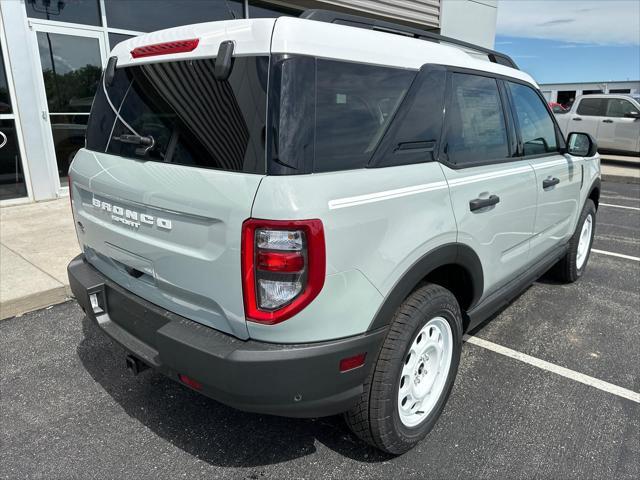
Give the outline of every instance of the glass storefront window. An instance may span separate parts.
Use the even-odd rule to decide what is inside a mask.
[[[8,114],[12,113],[12,107],[10,98],[9,94],[7,78],[4,66],[3,55],[2,47],[0,45],[0,114]]]
[[[84,146],[84,139],[88,117],[95,93],[101,76],[102,66],[99,42],[96,38],[39,31],[37,36],[52,133],[61,185],[66,185],[69,166],[76,151]]]
[[[3,46],[0,44],[0,200],[3,200],[27,196],[27,189],[22,167],[22,163],[11,99],[7,71],[5,70]]]
[[[92,101],[101,75],[102,66],[98,39],[78,36],[45,32],[37,32],[38,44],[49,110],[52,113],[84,112],[89,113]]]
[[[101,17],[99,7],[99,0],[25,0],[25,6],[28,17],[33,18],[99,26],[101,25]]]
[[[284,16],[299,16],[303,11],[284,7],[279,5],[258,1],[249,1],[249,18],[270,18]]]
[[[110,32],[108,36],[109,40],[109,47],[111,51],[118,43],[119,43],[134,37],[134,36],[130,35],[111,33]]]
[[[0,121],[0,200],[27,196],[27,190],[24,177],[20,152],[16,131],[15,120],[4,119]]]
[[[108,27],[137,31],[148,32],[183,25],[213,21],[244,18],[242,1],[232,0],[141,0],[132,1],[111,0],[105,0],[105,7]]]

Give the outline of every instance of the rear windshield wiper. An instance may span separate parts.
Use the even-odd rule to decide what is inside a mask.
[[[135,150],[135,154],[143,156],[147,154],[149,150],[153,149],[155,145],[155,140],[151,135],[147,136],[124,134],[119,135],[121,136],[113,136],[112,139],[120,142],[135,145],[141,146]]]

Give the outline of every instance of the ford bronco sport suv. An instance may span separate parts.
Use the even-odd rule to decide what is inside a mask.
[[[90,319],[128,351],[127,364],[134,373],[150,366],[192,389],[239,409],[298,418],[343,413],[354,433],[378,448],[397,455],[408,450],[432,429],[450,394],[459,363],[463,332],[476,327],[554,265],[561,280],[575,281],[585,272],[593,236],[600,188],[599,158],[590,135],[572,132],[565,141],[535,82],[504,55],[426,32],[364,18],[312,10],[297,18],[222,21],[175,28],[130,39],[114,47],[92,107],[84,149],[77,154],[70,170],[73,215],[82,252],[67,268],[73,293]]]

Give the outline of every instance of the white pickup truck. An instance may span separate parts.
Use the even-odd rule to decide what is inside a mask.
[[[555,114],[556,119],[565,137],[571,132],[583,132],[591,134],[596,140],[600,150],[628,153],[640,154],[640,97],[634,97],[627,95],[597,94],[578,97],[568,112]]]

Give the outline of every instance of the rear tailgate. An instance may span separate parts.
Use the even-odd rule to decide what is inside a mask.
[[[218,22],[174,29],[137,38],[117,47],[113,53],[119,60],[113,83],[102,82],[95,100],[87,131],[87,148],[78,152],[71,168],[73,208],[79,240],[88,261],[109,278],[148,301],[193,320],[241,338],[248,338],[243,305],[240,258],[241,223],[251,216],[252,203],[266,167],[263,143],[270,30],[274,21],[256,21]],[[145,57],[139,63],[125,53],[140,45],[199,37],[200,43],[193,52],[156,57]],[[229,80],[216,80],[213,76],[214,58],[218,43],[233,39],[244,57],[236,59]],[[153,147],[147,150],[130,141],[142,138]]]
[[[157,163],[132,161],[124,166],[118,157],[81,150],[76,157],[72,171],[74,208],[79,240],[88,261],[104,274],[127,289],[155,304],[191,319],[243,338],[247,337],[243,306],[240,269],[240,235],[242,222],[250,216],[251,206],[261,177]]]

